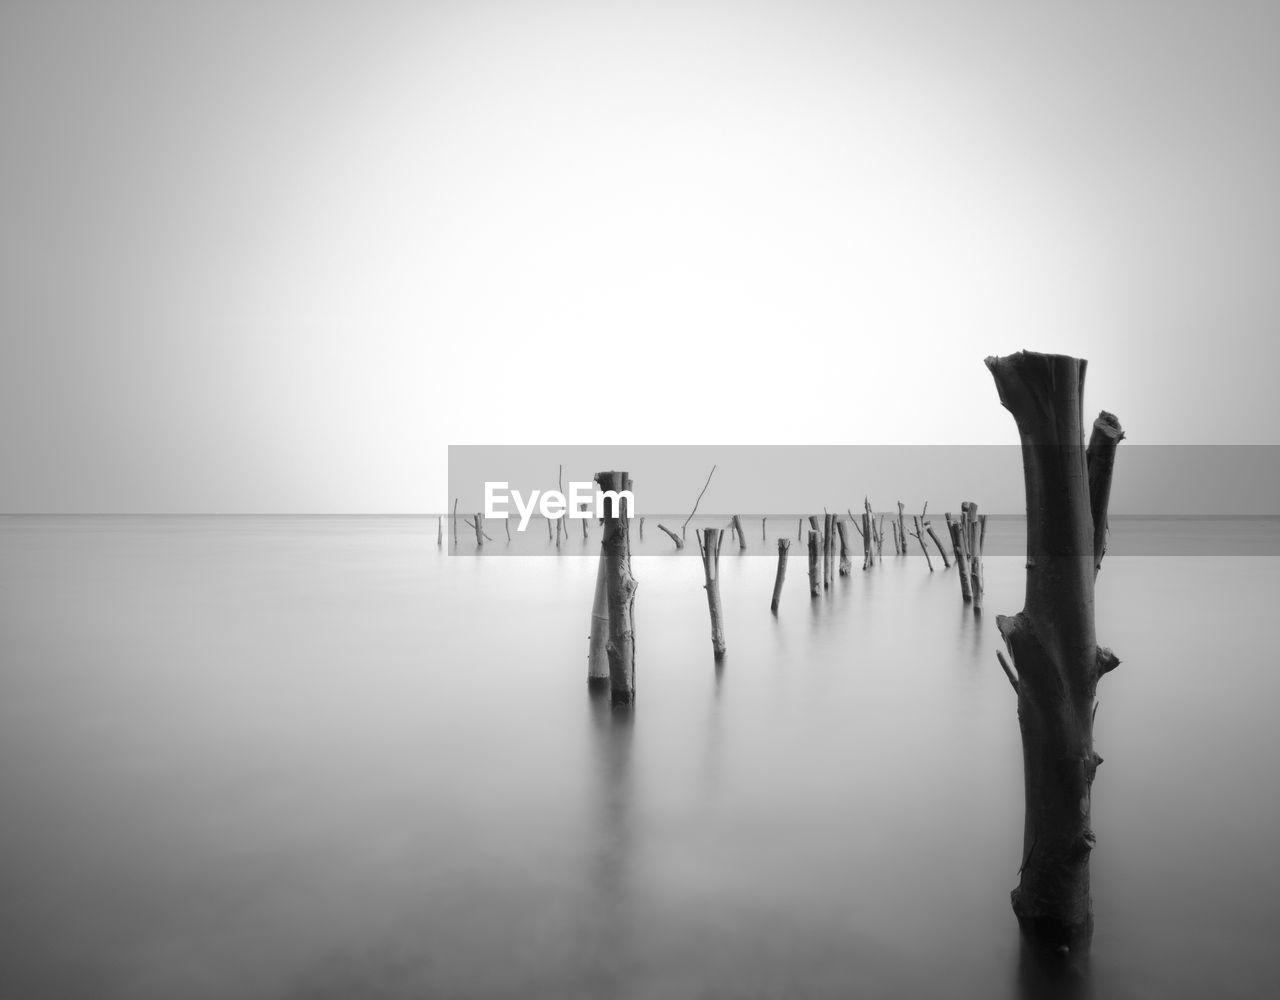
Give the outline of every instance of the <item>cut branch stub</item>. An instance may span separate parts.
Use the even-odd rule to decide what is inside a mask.
[[[1102,411],[1095,420],[1086,453],[1093,536],[1094,573],[1096,578],[1106,551],[1108,528],[1108,519],[1107,515],[1115,457],[1118,444],[1125,436],[1117,418],[1107,411]]]

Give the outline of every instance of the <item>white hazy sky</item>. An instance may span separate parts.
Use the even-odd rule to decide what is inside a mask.
[[[0,511],[438,511],[446,506],[446,445],[488,443],[1012,443],[1016,437],[981,358],[1026,347],[1089,357],[1088,407],[1116,410],[1135,443],[1280,443],[1280,5],[1273,2],[632,2],[147,2],[0,0]]]

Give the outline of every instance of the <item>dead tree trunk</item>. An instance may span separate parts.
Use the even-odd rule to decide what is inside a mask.
[[[808,537],[808,568],[811,598],[815,598],[819,596],[821,590],[820,541],[821,531],[811,528]]]
[[[639,520],[639,539],[643,541],[644,524],[645,518],[642,516]]]
[[[508,517],[504,519],[504,526],[506,533],[506,538],[509,543],[511,540],[510,518]]]
[[[602,547],[598,562],[596,586],[592,610],[589,644],[588,689],[592,691],[606,691],[610,685],[609,665],[607,648],[609,636],[609,618],[607,580],[607,560]]]
[[[945,517],[952,543],[958,571],[963,602],[968,603],[972,600],[970,586],[970,565],[963,539],[962,525],[954,521],[948,511]]]
[[[477,513],[474,517],[473,525],[475,530],[477,547],[483,547],[485,536],[483,528],[484,521],[483,514]]]
[[[762,541],[767,541],[767,531],[766,527],[767,521],[767,516],[762,518]]]
[[[695,531],[704,568],[706,590],[711,623],[712,641],[715,658],[719,660],[725,654],[725,641],[724,636],[718,574],[718,563],[723,532],[720,528],[708,528]]]
[[[901,554],[907,554],[907,534],[904,519],[904,505],[902,501],[897,501],[898,512],[897,523],[898,529],[898,533],[901,546]]]
[[[618,499],[606,498],[602,547],[606,560],[609,619],[609,638],[607,646],[612,704],[632,704],[635,694],[633,613],[634,597],[638,585],[631,573],[629,535],[629,504]],[[627,472],[609,471],[597,473],[595,479],[602,491],[619,493],[632,487]]]
[[[864,515],[863,519],[865,547],[865,561],[864,570],[874,565],[876,556],[875,549],[875,533],[874,514],[868,498],[864,496]]]
[[[747,545],[744,532],[739,515],[735,514],[731,520],[731,528],[736,534],[740,549],[745,549]]]
[[[848,576],[851,572],[851,564],[849,542],[847,534],[847,521],[837,519],[836,526],[839,537],[839,575]]]
[[[799,519],[798,526],[798,532],[797,541],[803,540],[803,533],[804,519],[803,517]]]
[[[778,562],[771,604],[771,610],[773,614],[777,614],[783,585],[785,577],[790,545],[789,538],[779,538],[777,543],[778,547]]]
[[[1065,356],[1023,352],[987,360],[1002,403],[1015,417],[1021,442],[1027,507],[1027,556],[1024,610],[995,619],[1013,665],[1002,663],[1017,694],[1024,757],[1025,797],[1024,840],[1020,884],[1012,893],[1013,908],[1029,942],[1060,954],[1086,950],[1090,941],[1093,924],[1088,865],[1095,838],[1090,826],[1091,787],[1100,758],[1094,751],[1092,733],[1097,682],[1120,661],[1107,649],[1097,645],[1094,614],[1095,544],[1097,522],[1105,522],[1111,462],[1107,461],[1107,474],[1091,485],[1083,441],[1081,403],[1086,361]],[[1113,416],[1107,425],[1120,432]]]
[[[684,545],[683,539],[659,522],[658,528],[670,537],[678,550],[683,549]]]
[[[865,571],[871,568],[874,563],[872,531],[869,515],[864,512],[862,516],[862,527],[861,532],[864,545],[864,559],[863,570]]]
[[[454,546],[456,547],[458,543],[457,520],[457,514],[458,498],[455,498],[453,506],[453,511],[451,521],[451,527]]]
[[[899,535],[898,525],[896,521],[891,521],[891,530],[894,546],[895,555],[902,555],[902,547]]]
[[[881,513],[876,530],[875,538],[876,548],[876,556],[877,560],[882,561],[883,557],[883,531],[884,515]]]
[[[443,521],[442,516],[438,516],[438,523],[437,544],[439,548],[443,542]]]

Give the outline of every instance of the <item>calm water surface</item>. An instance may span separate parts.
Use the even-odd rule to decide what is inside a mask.
[[[474,543],[438,549],[435,519],[63,518],[0,518],[0,994],[28,1000],[370,997],[1017,997],[1019,938],[1008,900],[1021,855],[1021,761],[1014,697],[996,663],[993,614],[1021,608],[1022,559],[989,558],[985,618],[962,606],[954,570],[929,573],[920,558],[887,560],[810,601],[800,551],[794,552],[778,620],[768,614],[774,563],[726,548],[721,567],[729,656],[714,669],[699,560],[673,557],[650,520],[636,570],[638,708],[629,720],[591,701],[584,688],[589,614],[597,537],[560,555],[474,559]],[[1095,980],[1100,997],[1253,997],[1269,993],[1280,914],[1280,734],[1273,620],[1280,592],[1280,557],[1124,555],[1126,540],[1231,538],[1209,552],[1275,548],[1275,521],[1142,523],[1119,528],[1099,581],[1098,634],[1124,661],[1101,685],[1096,739],[1105,761],[1094,789]]]

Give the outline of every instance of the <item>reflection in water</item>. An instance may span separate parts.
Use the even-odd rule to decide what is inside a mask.
[[[584,947],[587,985],[596,996],[616,996],[627,979],[634,933],[629,911],[633,867],[631,750],[634,728],[634,705],[611,705],[608,691],[589,692],[591,731],[589,767],[595,777],[591,791],[597,806],[588,870],[589,898]]]

